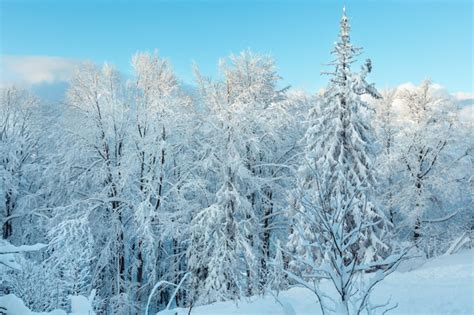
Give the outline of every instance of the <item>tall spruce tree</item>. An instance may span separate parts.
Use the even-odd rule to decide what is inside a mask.
[[[305,148],[303,163],[298,172],[301,197],[308,202],[315,204],[322,202],[348,208],[354,204],[353,210],[344,220],[345,230],[352,230],[363,219],[368,221],[381,223],[372,226],[370,230],[374,231],[377,227],[381,228],[385,220],[385,215],[371,203],[371,194],[375,181],[374,171],[372,165],[375,159],[374,134],[370,121],[371,111],[368,104],[360,97],[366,93],[376,98],[381,97],[373,85],[366,82],[366,76],[371,70],[371,62],[367,59],[360,72],[353,72],[351,67],[363,49],[351,45],[350,36],[350,25],[344,10],[340,23],[339,39],[332,52],[335,57],[331,64],[335,67],[333,72],[328,73],[331,77],[329,84],[320,99],[318,105],[310,111],[309,116],[310,125],[303,140]],[[358,244],[357,253],[359,259],[371,260],[375,258],[374,245],[383,245],[379,240],[380,233],[372,233],[366,232],[364,243]],[[297,238],[305,238],[314,239],[318,231],[307,226],[302,234],[296,228],[292,234],[292,243],[297,244]],[[307,212],[301,202],[297,202],[300,212]],[[306,220],[300,217],[303,223],[296,225],[303,226],[309,224]],[[320,187],[316,184],[319,179]]]
[[[370,122],[370,109],[360,96],[368,94],[376,98],[380,97],[374,86],[366,82],[366,76],[371,70],[370,60],[366,61],[360,72],[353,72],[351,67],[362,50],[350,43],[350,26],[344,10],[340,23],[339,39],[332,53],[336,59],[331,63],[334,67],[328,87],[320,98],[319,104],[309,112],[309,127],[303,140],[304,149],[304,159],[298,173],[298,192],[293,203],[294,224],[290,237],[289,250],[293,252],[293,267],[297,269],[297,274],[291,274],[295,280],[312,289],[318,297],[323,312],[330,310],[346,314],[359,312],[364,309],[368,309],[368,298],[371,288],[377,281],[361,281],[365,273],[379,269],[390,272],[398,260],[392,256],[389,261],[380,261],[381,257],[386,255],[389,248],[382,242],[386,220],[384,214],[371,201],[375,178],[372,166],[375,156],[373,131]],[[332,305],[327,301],[316,283],[319,278],[330,278],[340,296],[339,302],[331,298]]]

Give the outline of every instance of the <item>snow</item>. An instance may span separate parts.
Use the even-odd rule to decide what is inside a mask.
[[[19,298],[12,294],[9,294],[4,296],[0,296],[0,314],[4,314],[1,312],[6,310],[5,314],[10,315],[66,315],[67,313],[62,310],[56,310],[49,312],[34,312],[25,306],[23,301]]]
[[[15,246],[7,242],[3,241],[0,246],[0,254],[17,253],[23,252],[36,251],[41,249],[47,246],[46,244],[42,244],[40,243],[32,245],[27,245]]]
[[[14,254],[8,253],[10,254],[1,253],[0,251],[0,272],[2,272],[7,269],[9,268],[19,270],[21,269],[21,267],[16,261]]]
[[[32,245],[27,245],[15,246],[4,240],[0,240],[0,272],[6,267],[18,270],[22,268],[16,261],[15,254],[27,252],[40,250],[48,245],[39,243]]]
[[[78,315],[91,315],[95,314],[92,305],[92,303],[96,293],[96,292],[95,288],[90,294],[89,298],[82,296],[69,296],[71,304],[71,314]]]
[[[463,123],[468,124],[474,125],[474,106],[472,105],[468,105],[458,110],[458,114],[459,118]]]
[[[0,296],[0,314],[13,315],[81,315],[93,315],[95,314],[91,305],[92,301],[95,296],[95,290],[93,290],[88,298],[83,296],[70,296],[71,306],[71,312],[67,313],[66,311],[62,310],[55,310],[48,312],[33,312],[24,304],[23,300],[13,294],[9,294],[4,296]],[[2,312],[6,311],[6,313]]]
[[[404,272],[395,272],[386,278],[373,292],[372,303],[376,304],[386,302],[391,296],[391,306],[398,302],[398,307],[388,314],[454,314],[458,315],[465,314],[474,314],[474,250],[469,250],[453,255],[443,256],[427,261],[415,270]],[[228,314],[265,315],[287,315],[320,314],[320,309],[315,296],[308,289],[296,287],[280,293],[277,299],[271,295],[243,300],[237,303],[231,302],[220,302],[193,308],[191,314],[196,315]],[[157,313],[161,315],[169,315],[173,314],[184,315],[188,314],[188,309],[181,308]],[[415,264],[420,264],[419,259]]]
[[[368,102],[379,94],[368,80],[373,65],[369,58],[354,72],[361,49],[349,43],[349,19],[344,14],[333,55],[329,83],[320,95],[284,87],[272,56],[255,54],[248,50],[221,60],[215,78],[203,75],[195,65],[193,89],[189,94],[173,71],[171,63],[156,53],[137,53],[131,60],[133,71],[127,75],[112,66],[86,63],[79,67],[68,84],[67,98],[60,104],[44,104],[28,91],[9,86],[0,90],[0,218],[4,223],[2,237],[16,245],[44,242],[48,244],[14,246],[0,240],[0,294],[14,293],[0,302],[9,303],[10,313],[27,314],[61,307],[68,312],[91,315],[93,304],[98,314],[148,313],[148,305],[154,314],[165,307],[196,305],[195,312],[221,314],[293,314],[318,313],[315,295],[301,287],[273,296],[244,298],[266,288],[288,288],[281,266],[288,266],[299,275],[327,274],[334,280],[334,287],[322,281],[322,293],[332,297],[336,288],[354,304],[366,301],[355,298],[369,286],[359,285],[359,276],[381,280],[380,275],[363,272],[384,258],[416,245],[428,258],[456,252],[473,242],[460,236],[472,232],[472,190],[474,182],[471,135],[474,124],[472,94],[454,96],[438,84],[427,82],[387,90],[382,101]],[[381,303],[390,296],[400,304],[398,312],[409,309],[462,313],[471,298],[469,283],[458,275],[472,277],[464,264],[449,264],[454,255],[431,261],[417,258],[405,263],[374,292],[374,303]],[[240,298],[237,308],[232,302],[196,307],[204,304]],[[91,303],[95,295],[86,298],[92,289],[97,290],[97,303]],[[309,288],[304,279],[291,275],[292,279]],[[177,289],[185,294],[170,298]],[[70,298],[68,294],[85,295]]]

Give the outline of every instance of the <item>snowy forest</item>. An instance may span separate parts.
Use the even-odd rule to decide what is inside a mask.
[[[13,86],[2,87],[0,105],[0,314],[35,314],[40,311],[55,314],[201,314],[199,309],[214,303],[229,302],[235,315],[243,304],[266,298],[287,314],[295,314],[278,298],[296,288],[307,291],[304,300],[314,304],[303,314],[397,314],[398,302],[387,288],[374,297],[374,292],[400,270],[407,270],[412,263],[469,252],[474,245],[473,178],[473,123],[462,115],[458,99],[431,80],[390,88],[380,88],[368,78],[377,67],[351,38],[351,28],[345,9],[340,19],[338,34],[322,74],[328,84],[316,94],[282,85],[274,58],[248,49],[220,60],[215,78],[204,75],[196,64],[193,69],[195,84],[186,86],[176,75],[170,61],[155,52],[138,52],[130,58],[134,75],[125,75],[110,64],[82,63],[70,80],[64,101],[59,104],[41,101],[32,91]],[[467,300],[472,299],[472,283],[467,282]],[[222,310],[201,312],[205,314],[227,314]],[[473,312],[469,304],[457,314]],[[253,314],[265,314],[256,307]]]

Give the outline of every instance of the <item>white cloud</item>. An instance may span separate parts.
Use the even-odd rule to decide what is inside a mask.
[[[28,56],[6,55],[2,55],[1,58],[0,68],[2,75],[0,79],[2,85],[15,83],[30,86],[40,84],[52,84],[54,83],[68,81],[77,65],[79,65],[81,61],[77,60],[59,57],[45,56]]]
[[[461,115],[469,115],[470,113],[470,118],[471,122],[474,122],[474,93],[470,92],[458,92],[454,94],[453,95],[456,100],[459,107],[465,109],[461,112],[464,113]]]
[[[459,100],[473,100],[474,98],[474,93],[472,92],[458,92],[453,94]]]

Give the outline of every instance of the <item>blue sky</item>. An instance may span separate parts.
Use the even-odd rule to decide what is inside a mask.
[[[337,35],[339,18],[344,4],[351,19],[353,43],[365,47],[361,59],[372,58],[374,68],[371,79],[379,87],[394,86],[407,81],[416,82],[429,78],[455,92],[473,90],[473,1],[237,1],[50,1],[1,0],[1,25],[2,81],[19,80],[34,68],[38,71],[58,71],[59,65],[86,59],[101,63],[105,61],[112,63],[125,73],[130,71],[130,56],[137,51],[158,49],[161,55],[170,59],[179,77],[186,82],[192,82],[191,64],[196,61],[205,74],[215,75],[218,59],[247,48],[260,53],[269,53],[276,59],[280,75],[284,78],[283,84],[314,91],[324,86],[328,79],[319,73],[325,70],[324,64],[331,60],[330,51]],[[37,74],[35,83],[49,77]],[[61,58],[47,59],[54,56]]]

